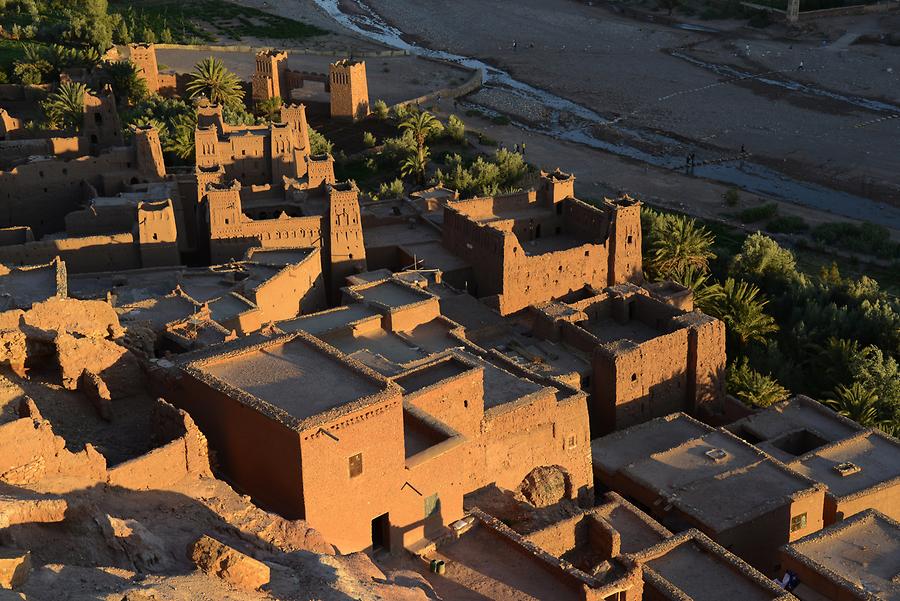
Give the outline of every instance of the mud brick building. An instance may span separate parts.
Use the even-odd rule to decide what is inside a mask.
[[[128,60],[134,64],[140,77],[145,80],[149,93],[158,94],[165,97],[173,97],[184,90],[188,79],[188,74],[181,74],[170,71],[160,72],[158,66],[155,45],[147,43],[134,43],[128,45]]]
[[[225,123],[220,105],[204,102],[197,106],[198,124],[195,134],[195,161],[198,169],[223,168],[226,177],[240,180],[245,185],[259,185],[270,184],[277,188],[282,188],[285,178],[305,178],[309,173],[310,150],[308,129],[304,105],[285,104],[281,109],[281,122],[251,126],[233,126]]]
[[[592,447],[595,483],[616,491],[633,501],[673,531],[696,528],[764,573],[776,570],[778,547],[822,529],[826,487],[798,473],[725,430],[715,430],[683,414],[672,414],[593,440]]]
[[[900,599],[900,523],[875,510],[866,510],[782,548],[781,553],[782,573],[789,570],[799,578],[800,583],[793,592],[801,601],[818,601],[822,599],[837,601],[856,601],[862,599],[893,601]]]
[[[875,509],[894,519],[900,519],[900,442],[876,429],[867,429],[835,413],[823,405],[808,397],[798,396],[726,426],[728,430],[776,457],[799,473],[828,487],[823,515],[826,527],[867,509]]]
[[[554,465],[565,473],[567,496],[589,498],[591,479],[585,394],[550,379],[538,377],[472,345],[461,338],[459,326],[440,315],[438,299],[426,291],[393,278],[351,286],[345,291],[356,303],[276,324],[285,334],[269,339],[252,338],[231,342],[199,357],[186,357],[182,369],[169,382],[172,400],[192,413],[219,453],[222,466],[235,483],[262,503],[290,517],[303,517],[345,552],[380,546],[399,551],[444,533],[446,525],[463,517],[463,496],[491,483],[513,488],[536,466]]]
[[[642,281],[641,253],[640,203],[629,199],[607,200],[598,208],[574,198],[574,176],[558,172],[542,174],[540,189],[515,194],[448,202],[443,219],[443,245],[471,265],[472,281],[466,283],[469,290],[504,315],[519,311],[533,304],[561,298],[588,286],[600,289],[621,283]]]
[[[598,434],[623,428],[678,411],[712,414],[719,413],[724,396],[725,328],[721,321],[701,313],[676,307],[653,296],[646,289],[630,284],[622,284],[595,294],[585,291],[586,298],[568,303],[554,302],[538,305],[534,308],[533,333],[538,337],[572,349],[590,361],[591,374],[582,378],[582,386],[591,392],[592,431]]]
[[[267,50],[256,53],[256,68],[251,80],[252,100],[257,103],[279,97],[286,103],[292,99],[292,90],[303,87],[307,81],[323,82],[325,91],[330,93],[331,118],[361,119],[369,115],[369,101],[365,62],[352,60],[341,60],[330,65],[328,74],[307,72],[291,70],[288,66],[288,53],[280,50]]]

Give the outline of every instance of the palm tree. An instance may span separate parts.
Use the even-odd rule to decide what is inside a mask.
[[[190,97],[195,98],[204,96],[213,102],[225,105],[233,105],[241,102],[245,93],[237,76],[226,68],[221,60],[210,57],[196,64],[190,80],[186,87]]]
[[[84,106],[84,98],[86,91],[86,87],[83,83],[63,82],[56,91],[49,95],[41,105],[51,126],[79,130],[83,122]]]
[[[789,392],[774,379],[770,376],[756,371],[751,368],[746,357],[742,357],[739,361],[735,361],[727,370],[726,379],[728,393],[734,396],[749,406],[764,407],[786,400],[789,396]]]
[[[145,79],[141,77],[136,66],[129,61],[104,62],[103,69],[103,74],[112,87],[118,102],[123,105],[133,106],[147,97],[149,93]]]
[[[738,349],[742,349],[749,343],[755,341],[763,342],[767,335],[779,331],[774,319],[763,310],[769,301],[764,299],[758,287],[745,281],[732,278],[727,278],[721,289],[721,297],[705,309],[709,314],[722,320],[726,326],[726,332],[734,341]]]
[[[652,255],[651,264],[653,268],[661,277],[666,278],[675,273],[682,272],[689,267],[694,267],[706,272],[709,267],[709,260],[715,258],[715,254],[710,250],[716,238],[704,226],[698,226],[694,219],[678,215],[667,215],[659,222],[661,231],[654,232],[651,248]]]
[[[694,266],[688,266],[683,270],[671,274],[671,280],[692,290],[694,303],[700,310],[709,313],[711,308],[722,298],[722,287],[718,282],[712,281],[711,275]]]
[[[416,174],[420,182],[424,180],[430,154],[426,145],[426,141],[431,134],[439,132],[442,128],[440,122],[431,114],[426,111],[412,113],[400,123],[399,128],[411,136],[416,146],[414,155],[404,160],[401,166],[401,175]]]
[[[866,427],[874,427],[880,425],[877,394],[872,390],[865,387],[862,383],[857,381],[848,386],[840,385],[834,390],[834,397],[826,400],[825,404],[840,414]]]
[[[178,115],[172,119],[168,143],[164,149],[169,152],[172,152],[180,158],[185,159],[192,159],[195,155],[195,134],[197,123],[195,113]]]

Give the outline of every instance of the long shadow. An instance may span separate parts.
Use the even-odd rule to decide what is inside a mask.
[[[144,575],[180,576],[195,573],[195,568],[187,553],[190,546],[204,533],[260,561],[276,563],[293,571],[292,577],[283,577],[287,570],[272,569],[272,582],[263,588],[284,599],[303,599],[311,575],[322,589],[330,588],[329,601],[355,601],[351,597],[332,588],[338,579],[337,570],[316,560],[316,554],[306,551],[285,552],[253,534],[239,530],[197,500],[177,492],[156,490],[138,491],[103,485],[97,485],[59,495],[45,495],[11,485],[0,485],[0,495],[21,499],[62,498],[69,504],[63,521],[47,523],[33,522],[13,525],[0,531],[0,545],[31,550],[34,568],[47,564],[63,564],[62,570],[54,570],[54,582],[79,581],[78,574],[83,568],[110,567],[126,569],[136,573],[136,579],[129,580],[93,570],[91,580],[96,574],[98,591],[78,594],[77,599],[106,599],[108,595],[141,590],[140,578]],[[109,516],[123,520],[137,520],[138,526],[120,529],[117,537],[107,525]],[[32,578],[21,588],[28,598],[33,598],[34,590],[47,583],[43,579]],[[61,588],[57,601],[64,601],[68,592]]]

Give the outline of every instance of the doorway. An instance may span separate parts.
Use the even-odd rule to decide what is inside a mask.
[[[389,514],[385,513],[373,519],[371,523],[372,537],[372,552],[380,550],[390,551],[390,529]]]

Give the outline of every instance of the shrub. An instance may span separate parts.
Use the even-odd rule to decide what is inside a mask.
[[[496,115],[491,118],[491,120],[494,124],[502,126],[508,125],[512,122],[509,117],[505,115]]]
[[[310,143],[310,150],[312,154],[331,154],[333,149],[334,144],[323,135],[312,128],[308,128]]]
[[[366,147],[371,148],[375,146],[377,142],[376,137],[372,133],[367,131],[363,135],[363,142]]]
[[[774,203],[769,203],[767,204],[746,209],[737,214],[738,219],[743,223],[753,223],[774,218],[778,212],[778,206]]]
[[[495,147],[498,145],[497,141],[489,137],[482,133],[478,133],[478,140],[479,144],[486,146],[491,146]]]
[[[724,193],[723,198],[727,206],[736,206],[740,200],[740,196],[738,188],[731,187]]]
[[[372,111],[375,116],[379,119],[383,120],[388,118],[389,114],[389,108],[384,100],[379,99],[374,102],[372,107]]]
[[[821,224],[815,227],[812,232],[813,239],[821,243],[854,252],[872,255],[883,259],[890,260],[900,257],[900,244],[892,242],[890,232],[886,227],[868,222],[859,224],[839,222]]]
[[[460,118],[455,115],[450,115],[445,128],[446,135],[452,140],[458,143],[461,143],[465,142],[465,124]]]
[[[802,217],[791,215],[786,216],[779,216],[771,220],[766,224],[765,229],[770,232],[775,233],[800,233],[808,230],[809,226]]]
[[[395,179],[389,183],[385,182],[380,185],[378,195],[377,195],[379,199],[393,199],[400,198],[404,192],[403,182],[399,179]]]

